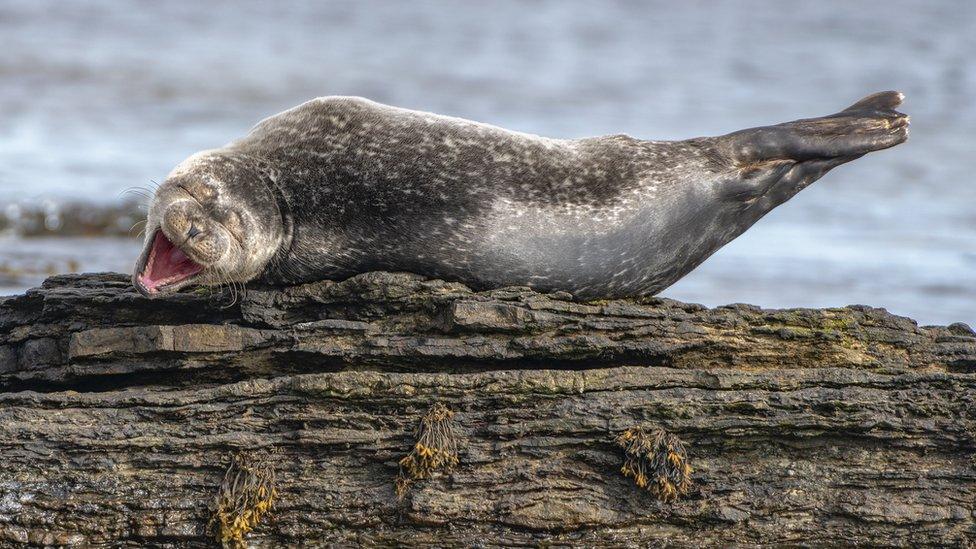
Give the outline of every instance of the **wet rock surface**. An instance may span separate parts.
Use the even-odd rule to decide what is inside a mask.
[[[244,296],[193,291],[153,302],[140,296],[117,274],[59,276],[24,294],[0,301],[0,545],[215,546],[211,507],[232,456],[242,451],[275,452],[276,509],[247,536],[251,547],[312,544],[445,545],[473,546],[563,544],[598,546],[785,544],[959,545],[976,535],[976,411],[976,336],[969,326],[924,327],[874,308],[767,310],[745,305],[709,308],[662,299],[580,303],[562,294],[542,295],[520,287],[474,293],[463,285],[397,273],[369,273],[341,282],[325,282],[283,289],[250,288]],[[614,438],[633,427],[662,428],[680,438],[692,469],[690,490],[675,501],[661,501],[620,473],[625,458]],[[414,448],[417,422],[438,402],[451,409],[459,464],[414,483],[401,501],[393,491],[401,458]]]

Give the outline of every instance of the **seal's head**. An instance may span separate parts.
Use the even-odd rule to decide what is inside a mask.
[[[146,297],[160,297],[191,284],[215,285],[247,282],[261,273],[286,239],[285,226],[281,211],[267,174],[249,159],[222,152],[209,151],[197,154],[178,165],[157,190],[149,207],[144,250],[137,261],[133,275],[133,284]]]

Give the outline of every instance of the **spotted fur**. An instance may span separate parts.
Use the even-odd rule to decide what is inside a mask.
[[[223,204],[235,204],[261,234],[241,250],[259,260],[238,271],[224,268],[238,283],[257,278],[277,285],[351,276],[369,270],[409,271],[466,283],[477,288],[523,285],[546,291],[564,290],[584,299],[654,294],[679,279],[774,208],[834,167],[871,151],[899,144],[907,137],[907,117],[894,111],[902,95],[883,91],[836,115],[747,130],[723,136],[671,142],[647,141],[619,135],[570,140],[550,139],[460,119],[386,106],[357,97],[318,98],[262,121],[247,136],[220,149],[197,154],[177,168],[160,189],[154,206],[160,219],[172,204],[166,189],[188,180],[221,196]]]

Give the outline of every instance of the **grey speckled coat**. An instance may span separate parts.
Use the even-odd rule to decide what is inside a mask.
[[[237,197],[259,215],[273,217],[266,234],[275,252],[258,277],[270,283],[292,283],[349,276],[369,270],[402,270],[463,282],[478,288],[521,284],[545,291],[565,290],[585,299],[657,293],[683,276],[770,211],[834,167],[874,150],[893,146],[907,139],[907,117],[893,110],[903,99],[900,93],[882,91],[835,115],[740,131],[725,136],[672,142],[647,141],[619,135],[570,140],[544,138],[459,119],[391,107],[359,98],[331,97],[316,99],[260,122],[247,137],[197,158],[223,183],[222,193],[261,188],[226,181],[247,172],[258,177],[273,195]],[[182,167],[181,177],[193,177],[192,165]]]

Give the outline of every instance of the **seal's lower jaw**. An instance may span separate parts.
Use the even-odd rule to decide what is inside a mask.
[[[157,229],[148,249],[144,253],[136,269],[133,281],[135,286],[143,295],[152,298],[172,293],[193,282],[200,274],[204,270],[203,266],[195,262],[169,240],[161,230]]]

